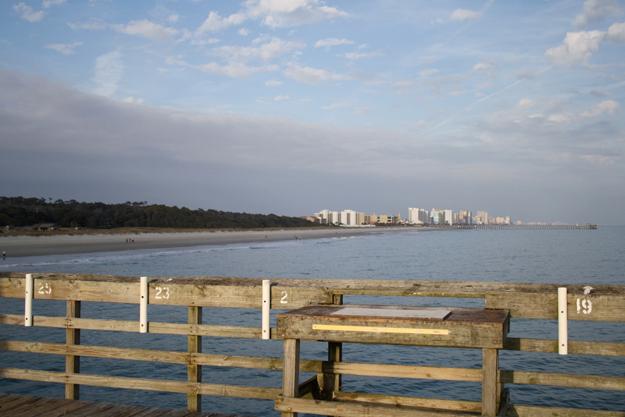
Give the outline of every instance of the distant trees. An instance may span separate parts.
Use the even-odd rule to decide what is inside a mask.
[[[120,204],[107,204],[99,202],[90,203],[39,198],[11,197],[0,197],[0,226],[6,225],[15,227],[28,226],[44,223],[53,223],[60,227],[110,228],[123,227],[195,228],[258,228],[281,227],[312,227],[316,225],[302,218],[285,216],[229,212],[202,209],[194,210],[184,207],[149,204],[145,202],[127,202]]]

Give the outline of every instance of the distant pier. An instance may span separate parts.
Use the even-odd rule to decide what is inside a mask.
[[[452,226],[452,228],[460,229],[479,230],[597,230],[598,226],[595,224],[547,224],[525,225],[492,225],[460,225]]]

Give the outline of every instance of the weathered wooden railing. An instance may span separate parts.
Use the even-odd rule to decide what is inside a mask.
[[[23,314],[0,314],[0,324],[66,329],[66,343],[56,343],[9,340],[0,342],[0,351],[41,353],[65,356],[65,369],[57,372],[15,368],[0,368],[0,378],[17,379],[65,384],[65,397],[71,399],[77,398],[79,385],[109,387],[178,393],[187,395],[187,409],[198,410],[200,396],[205,395],[276,400],[281,388],[207,383],[201,381],[201,366],[249,368],[275,371],[283,369],[281,357],[239,356],[201,353],[200,337],[262,338],[262,328],[203,324],[201,307],[240,308],[263,308],[263,293],[260,279],[207,277],[191,278],[151,278],[143,291],[140,278],[62,274],[32,274],[32,285],[22,273],[0,273],[0,298],[25,298]],[[509,309],[512,318],[546,319],[575,320],[625,322],[625,286],[597,285],[591,288],[573,285],[401,280],[316,280],[272,279],[270,304],[273,309],[288,309],[314,304],[341,304],[344,296],[375,296],[483,298],[485,308]],[[481,369],[302,360],[300,364],[301,371],[317,373],[319,381],[328,376],[349,375],[477,382],[481,380]],[[187,381],[109,376],[80,373],[78,359],[88,357],[179,364],[187,366]],[[522,384],[621,391],[625,399],[625,377],[543,372],[503,369],[498,377],[501,384]],[[96,302],[142,304],[141,297],[151,305],[185,306],[188,310],[187,324],[150,321],[145,307],[142,314],[125,320],[80,318],[81,302]],[[88,345],[80,345],[80,330],[151,333],[188,336],[187,352]],[[544,339],[509,337],[505,344],[505,350],[559,354],[564,344],[570,355],[625,356],[625,343],[566,340],[566,331],[563,338]],[[451,412],[480,413],[480,402],[335,391],[334,398],[353,401],[404,406],[445,408]],[[625,411],[608,411],[509,404],[507,416],[597,416],[608,417],[625,416]],[[61,317],[37,315],[29,298],[66,301],[66,315]],[[558,287],[567,287],[566,309],[558,309]],[[301,389],[312,392],[320,388],[315,379],[305,382]],[[276,340],[277,336],[271,328],[270,338]]]

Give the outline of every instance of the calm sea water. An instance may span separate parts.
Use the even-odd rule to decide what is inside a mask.
[[[468,280],[516,282],[595,284],[625,284],[625,227],[614,226],[592,231],[548,231],[532,230],[397,232],[355,237],[137,251],[8,259],[0,264],[0,271],[100,273],[104,274],[164,276],[213,275],[255,277]],[[467,367],[480,368],[481,352],[469,349],[444,349],[346,344],[345,361]],[[567,372],[625,377],[625,359],[588,356],[558,356],[552,354],[501,352],[501,365],[503,369]],[[382,378],[344,377],[344,390],[480,401],[480,384]],[[625,410],[624,392],[516,385],[510,386],[513,402],[553,406]],[[81,358],[81,372],[123,376],[185,380],[187,374],[183,366],[112,360]],[[186,338],[173,336],[126,334],[82,331],[82,343],[186,351]],[[82,387],[81,398],[166,407],[184,407],[185,400],[183,395]],[[280,387],[280,372],[203,367],[203,382]],[[203,338],[203,352],[236,355],[281,355],[280,342]],[[203,397],[203,409],[253,416],[275,416],[271,401]],[[625,342],[625,327],[621,324],[571,322],[569,330],[571,339]],[[2,352],[0,366],[23,367],[61,371],[64,365],[63,357]],[[204,309],[204,323],[260,326],[260,311]],[[0,339],[64,341],[63,329],[21,328],[0,325]],[[345,302],[458,306],[481,306],[479,300],[425,299],[348,297]],[[517,337],[557,338],[557,324],[553,321],[513,320],[511,335]],[[0,380],[0,391],[62,397],[63,386],[20,381]],[[137,306],[83,303],[83,317],[129,319],[137,314]],[[185,309],[151,306],[150,320],[182,322],[187,319]],[[64,303],[35,301],[35,314],[64,314]],[[303,357],[324,359],[324,345],[317,343],[302,343]],[[24,305],[16,300],[1,299],[0,312],[18,314]]]

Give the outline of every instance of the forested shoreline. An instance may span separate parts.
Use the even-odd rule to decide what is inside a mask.
[[[81,202],[74,200],[55,200],[40,198],[18,197],[0,197],[0,226],[25,227],[41,225],[52,225],[56,227],[105,229],[127,227],[231,229],[241,229],[287,227],[315,227],[315,224],[298,217],[221,211],[209,209],[196,209],[143,202],[128,202],[116,204],[110,204],[99,202]]]

